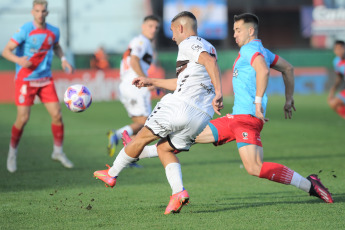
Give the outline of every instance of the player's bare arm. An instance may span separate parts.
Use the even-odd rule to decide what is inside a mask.
[[[63,70],[67,71],[68,74],[69,72],[69,74],[73,72],[73,68],[64,56],[61,46],[60,47],[59,43],[56,43],[53,48],[55,55],[59,57],[61,60],[61,65]]]
[[[334,83],[331,88],[328,96],[328,100],[332,99],[333,98],[334,98],[337,88],[341,85],[343,77],[343,75],[339,73],[337,73],[337,76]]]
[[[2,56],[8,60],[12,62],[16,63],[21,66],[25,68],[27,68],[31,66],[32,64],[28,59],[28,57],[26,56],[19,57],[13,53],[13,51],[18,45],[14,42],[10,40],[5,47],[2,53]]]
[[[138,77],[134,79],[133,78],[132,84],[139,88],[144,87],[148,87],[152,86],[165,89],[168,90],[173,91],[176,89],[177,85],[177,78],[167,79],[148,78],[144,77]]]
[[[147,77],[145,73],[143,71],[140,65],[140,58],[138,56],[132,55],[131,56],[130,61],[130,65],[134,71],[135,71],[138,76],[143,76]]]
[[[258,55],[254,60],[252,65],[256,72],[256,97],[257,97],[262,99],[267,87],[269,74],[269,70],[266,65],[265,59],[262,55]],[[260,119],[265,123],[265,120],[262,109],[262,105],[261,101],[255,101],[256,109],[256,117]]]
[[[219,115],[221,115],[220,110],[223,109],[223,100],[221,84],[220,73],[218,65],[216,59],[208,54],[207,52],[203,52],[199,55],[198,62],[198,63],[204,66],[205,66],[206,70],[208,73],[211,79],[211,81],[214,86],[215,90],[215,94],[216,94],[212,102],[213,107],[215,112]]]
[[[286,101],[284,107],[284,109],[285,119],[289,118],[290,120],[292,117],[292,108],[295,112],[297,110],[296,109],[294,105],[293,92],[294,94],[294,69],[292,65],[284,59],[280,57],[279,58],[276,64],[272,68],[282,73],[283,78],[285,86],[285,95]]]

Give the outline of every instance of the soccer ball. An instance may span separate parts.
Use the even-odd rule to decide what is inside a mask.
[[[86,110],[91,104],[92,103],[92,99],[91,94],[87,87],[79,84],[74,84],[76,85],[69,86],[65,92],[64,97],[64,103],[66,104],[67,108],[73,112],[82,112]]]

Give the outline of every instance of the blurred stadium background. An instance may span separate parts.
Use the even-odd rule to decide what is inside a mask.
[[[255,13],[260,19],[259,37],[263,42],[264,46],[289,61],[295,67],[296,83],[295,91],[297,94],[324,93],[332,82],[333,77],[332,64],[333,57],[332,46],[335,39],[345,39],[345,0],[266,0],[254,1],[232,0],[140,0],[115,1],[109,0],[64,0],[59,1],[49,1],[49,13],[47,21],[60,28],[61,35],[60,42],[68,58],[73,64],[77,70],[74,75],[70,76],[61,71],[60,62],[55,56],[53,63],[54,76],[58,93],[61,98],[67,86],[76,82],[87,85],[93,94],[94,101],[103,101],[117,99],[118,70],[122,54],[126,49],[131,38],[140,32],[140,27],[143,17],[152,13],[158,15],[162,18],[162,26],[155,44],[156,51],[155,65],[150,72],[151,77],[170,77],[174,76],[177,46],[171,40],[169,28],[172,17],[178,12],[184,10],[192,11],[197,17],[199,22],[199,35],[205,38],[215,45],[219,54],[219,64],[222,71],[224,90],[224,94],[231,95],[232,64],[237,56],[238,48],[232,36],[233,15],[245,12]],[[0,5],[0,29],[3,33],[0,37],[0,49],[2,50],[10,38],[24,22],[32,20],[31,11],[32,1],[26,0],[1,0]],[[11,103],[15,100],[13,90],[14,64],[0,57],[0,74],[2,82],[0,86],[0,103]],[[103,71],[94,70],[90,68],[90,61],[94,53],[99,47],[103,47],[108,55],[111,68]],[[282,79],[278,73],[272,71],[268,90],[269,94],[284,94],[284,88]]]

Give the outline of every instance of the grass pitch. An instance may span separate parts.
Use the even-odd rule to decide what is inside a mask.
[[[74,169],[66,169],[50,159],[53,143],[50,128],[50,119],[43,105],[35,105],[32,109],[31,118],[26,128],[19,146],[18,171],[13,174],[6,171],[6,161],[11,128],[16,115],[15,105],[0,105],[0,221],[0,229],[344,229],[345,175],[345,142],[344,137],[345,121],[327,107],[326,95],[295,96],[297,112],[293,114],[293,120],[285,120],[283,113],[284,97],[271,95],[267,115],[270,120],[265,126],[262,133],[265,156],[264,160],[283,164],[305,176],[316,172],[333,194],[335,204],[327,204],[291,186],[283,185],[249,176],[242,166],[235,143],[230,143],[216,148],[210,144],[193,146],[190,151],[179,154],[183,173],[184,185],[191,197],[191,203],[183,208],[180,214],[165,216],[163,213],[171,195],[171,190],[159,159],[146,159],[138,162],[145,167],[141,169],[127,169],[122,172],[114,189],[106,188],[101,181],[95,180],[92,176],[93,171],[105,168],[104,163],[111,164],[115,158],[109,158],[106,153],[107,138],[105,134],[108,129],[121,127],[130,121],[122,105],[118,102],[94,103],[85,113],[75,114],[69,111],[62,105],[65,127],[65,137],[64,150],[75,165]],[[231,111],[232,103],[231,97],[226,102],[223,114]]]

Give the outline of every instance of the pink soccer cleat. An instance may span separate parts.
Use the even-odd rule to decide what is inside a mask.
[[[333,199],[330,192],[328,190],[321,182],[317,175],[316,174],[312,174],[307,177],[307,178],[311,183],[311,187],[309,193],[311,196],[315,196],[321,199],[327,203],[333,203]]]
[[[171,196],[170,197],[170,201],[165,211],[165,215],[173,213],[179,213],[183,206],[189,203],[189,196],[187,191],[186,190],[182,190],[184,191],[178,193]]]
[[[112,188],[114,187],[116,183],[116,179],[115,177],[111,177],[108,173],[110,166],[109,165],[105,165],[109,168],[105,170],[94,171],[96,172],[93,173],[95,178],[98,179],[102,180],[105,184],[106,187],[110,187]]]
[[[127,131],[126,130],[122,133],[122,137],[121,140],[122,138],[122,142],[124,146],[125,147],[131,140],[131,139]]]

